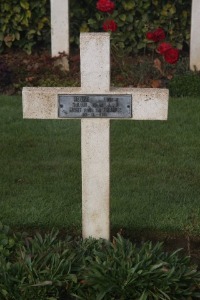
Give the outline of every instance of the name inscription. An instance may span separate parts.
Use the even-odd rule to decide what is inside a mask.
[[[61,118],[132,118],[132,95],[58,95],[58,116]]]

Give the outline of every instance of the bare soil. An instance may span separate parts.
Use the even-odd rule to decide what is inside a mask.
[[[3,54],[0,54],[0,93],[12,95],[13,94],[21,93],[22,87],[25,86],[80,86],[80,57],[78,49],[73,49],[69,57],[70,70],[67,72],[62,70],[58,64],[59,58],[51,58],[50,53],[45,51],[36,52],[30,55],[29,55],[24,52],[10,50]],[[154,58],[150,54],[145,56],[128,56],[120,57],[112,54],[111,63],[111,86],[136,87],[147,87],[162,88],[166,87],[168,82],[173,76],[175,70],[174,66],[170,66],[166,73],[159,58]],[[65,56],[65,54],[60,54],[60,57]]]

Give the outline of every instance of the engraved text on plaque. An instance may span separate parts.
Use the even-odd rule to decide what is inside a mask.
[[[120,118],[132,118],[132,95],[111,95],[58,95],[58,116],[61,118]]]

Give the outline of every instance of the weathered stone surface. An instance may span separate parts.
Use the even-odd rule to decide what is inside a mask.
[[[82,33],[80,36],[80,45],[81,67],[81,88],[84,93],[107,93],[110,89],[110,33]]]
[[[139,88],[112,88],[107,94],[132,94],[132,120],[166,120],[168,115],[168,102],[169,92],[167,89]],[[85,89],[72,87],[66,88],[34,88],[25,87],[23,90],[23,118],[50,119],[58,119],[58,94],[81,94],[85,93]]]
[[[110,89],[110,39],[108,33],[83,33],[81,36],[81,87],[51,88],[23,88],[23,114],[24,118],[46,119],[58,119],[59,107],[58,109],[59,102],[58,95],[83,95],[88,94],[132,95],[132,115],[126,120],[166,120],[168,112],[168,99],[169,95],[168,90],[162,89],[120,88],[114,88]],[[110,224],[109,211],[110,182],[109,133],[110,118],[85,118],[81,120],[81,137],[82,159],[82,215],[83,237],[87,238],[91,236],[95,238],[104,238],[109,239]]]
[[[59,54],[60,53],[65,52],[68,56],[69,52],[69,5],[68,0],[51,0],[51,48],[52,56],[58,56]],[[69,70],[68,58],[65,56],[63,57],[58,59],[57,65],[58,64],[60,64],[64,70]]]
[[[109,149],[110,145],[109,138],[110,119],[81,119],[81,146],[82,168],[82,209],[83,239],[91,236],[95,238],[102,238],[109,239],[110,231],[109,211],[110,183],[110,166]]]
[[[192,9],[191,28],[190,47],[190,69],[193,70],[200,70],[200,38],[199,34],[200,24],[200,1],[198,0],[192,0]]]

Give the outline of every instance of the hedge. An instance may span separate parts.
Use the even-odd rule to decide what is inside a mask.
[[[174,1],[164,0],[126,0],[128,1],[115,0],[116,8],[111,16],[118,23],[118,31],[112,34],[112,41],[114,45],[128,52],[136,53],[153,45],[145,39],[145,33],[150,30],[160,27],[164,29],[167,35],[167,40],[181,50],[184,43],[189,45],[190,34],[191,0],[178,0]],[[0,52],[2,52],[8,47],[24,49],[27,53],[31,53],[33,47],[50,46],[50,2],[47,0],[3,0],[0,5]],[[78,45],[79,41],[79,31],[101,31],[103,21],[107,15],[96,10],[96,0],[70,0],[70,40],[72,45]]]
[[[28,53],[31,53],[33,46],[38,45],[42,42],[44,43],[50,40],[50,22],[49,13],[50,9],[49,4],[47,0],[5,0],[0,3],[0,52],[3,52],[7,47],[20,48],[24,50]]]

